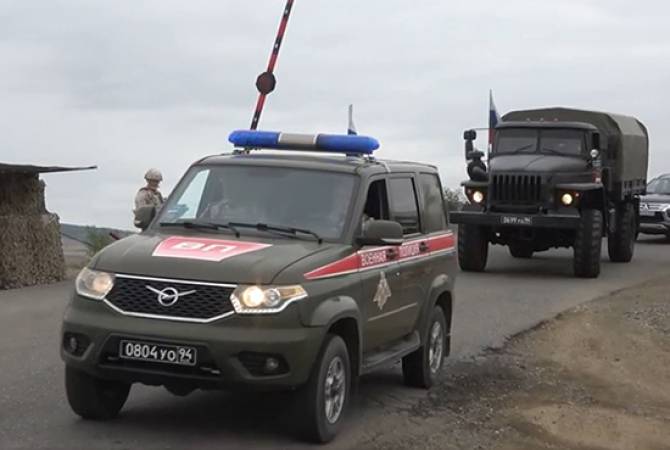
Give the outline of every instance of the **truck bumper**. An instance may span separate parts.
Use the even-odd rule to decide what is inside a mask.
[[[499,213],[480,211],[462,211],[450,213],[450,221],[456,224],[479,225],[492,227],[541,228],[576,229],[579,225],[581,217],[577,214],[539,214],[533,215],[509,213]]]
[[[233,316],[206,324],[177,322],[124,316],[112,310],[102,302],[85,299],[75,295],[65,314],[61,335],[61,357],[67,365],[101,378],[129,382],[138,382],[150,385],[165,385],[184,383],[198,388],[213,389],[236,387],[258,388],[271,390],[293,388],[306,383],[326,332],[324,327],[306,327],[301,325],[295,304],[276,316],[259,317]],[[119,358],[119,346],[122,339],[159,344],[195,347],[197,354],[197,363],[193,368],[161,363],[150,363]],[[263,373],[263,367],[269,357],[281,361],[280,370],[273,373]],[[66,345],[73,335],[80,341],[80,350],[74,352]]]
[[[670,235],[670,222],[652,223],[646,223],[642,222],[639,226],[639,232],[643,234],[660,235]]]

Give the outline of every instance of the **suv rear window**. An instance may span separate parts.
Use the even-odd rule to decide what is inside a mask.
[[[416,190],[412,178],[409,177],[405,178],[390,178],[388,182],[390,198],[390,211],[392,219],[398,222],[402,225],[404,234],[407,235],[419,233],[420,229]]]

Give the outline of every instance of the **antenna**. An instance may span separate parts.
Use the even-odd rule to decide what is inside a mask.
[[[267,95],[274,91],[276,84],[276,79],[274,75],[274,70],[287,26],[291,11],[293,6],[294,0],[287,0],[286,4],[271,54],[267,70],[259,75],[256,81],[256,86],[259,92],[259,96],[257,102],[255,111],[252,120],[250,130],[256,130],[260,119]]]

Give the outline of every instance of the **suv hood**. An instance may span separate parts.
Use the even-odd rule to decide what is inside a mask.
[[[495,156],[490,159],[490,170],[493,172],[530,172],[534,173],[547,172],[580,172],[588,170],[588,164],[586,160],[579,157],[563,156],[540,154],[518,154],[514,155],[503,155]]]
[[[269,284],[285,268],[305,258],[333,247],[331,244],[289,239],[263,239],[256,236],[236,238],[232,235],[202,234],[153,234],[146,233],[127,237],[102,250],[91,263],[91,268],[108,272],[150,277],[241,284]]]
[[[650,203],[659,203],[670,204],[670,195],[662,194],[648,194],[650,195],[645,195],[640,198],[641,202]]]

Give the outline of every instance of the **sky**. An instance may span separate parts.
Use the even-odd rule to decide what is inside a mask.
[[[355,104],[355,120],[359,133],[374,136],[382,142],[380,157],[421,161],[438,165],[444,186],[456,187],[466,178],[462,134],[466,128],[487,126],[489,89],[493,89],[499,111],[550,106],[564,106],[611,111],[638,117],[649,129],[651,143],[649,176],[670,171],[670,35],[667,31],[670,3],[665,0],[567,0],[546,3],[535,0],[408,1],[404,0],[296,0],[276,70],[277,90],[269,97],[259,128],[292,132],[346,132],[348,103]],[[0,162],[99,166],[95,172],[46,175],[48,208],[67,223],[132,228],[132,201],[147,168],[159,167],[164,175],[163,193],[168,194],[190,164],[203,156],[231,151],[227,138],[231,130],[248,127],[256,101],[255,78],[265,69],[285,0],[122,0],[93,2],[89,0],[0,0]],[[486,148],[486,133],[481,133],[479,147]]]

